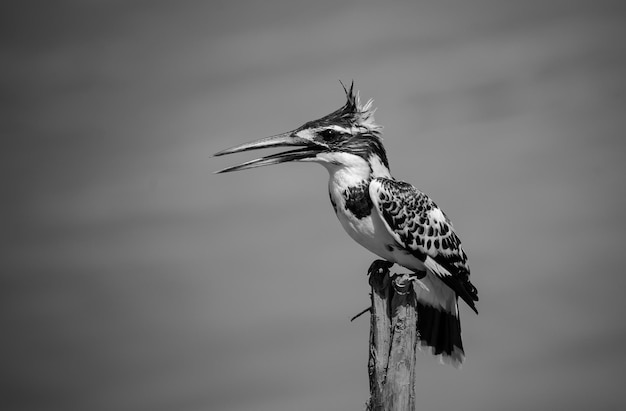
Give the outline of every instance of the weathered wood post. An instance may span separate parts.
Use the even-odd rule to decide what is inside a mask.
[[[370,389],[370,398],[367,404],[367,411],[413,411],[415,407],[414,389],[415,385],[415,369],[417,341],[417,313],[412,281],[408,274],[390,277],[389,273],[390,263],[379,261],[374,263],[370,269],[371,303],[370,344],[368,365]]]

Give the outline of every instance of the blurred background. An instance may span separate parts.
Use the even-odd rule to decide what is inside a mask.
[[[626,340],[624,263],[626,148],[626,10],[620,1],[308,1],[9,1],[0,5],[0,112],[2,217],[0,221],[0,408],[4,410],[273,410],[362,410],[369,395],[367,369],[369,321],[366,315],[352,323],[348,319],[369,304],[366,271],[374,257],[344,234],[327,199],[327,171],[314,164],[290,164],[218,176],[213,171],[256,157],[252,154],[211,159],[212,153],[236,144],[292,129],[345,104],[339,80],[354,81],[363,99],[374,98],[394,175],[426,191],[449,214],[463,240],[480,296],[478,317],[463,305],[461,312],[467,358],[462,370],[442,365],[428,354],[418,356],[417,398],[422,410],[613,410],[626,408],[623,390]]]

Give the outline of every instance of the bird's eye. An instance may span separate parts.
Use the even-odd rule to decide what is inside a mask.
[[[338,138],[340,133],[335,130],[331,129],[327,129],[322,131],[319,134],[323,141],[328,142],[332,141]]]

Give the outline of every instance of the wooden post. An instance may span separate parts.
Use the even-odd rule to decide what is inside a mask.
[[[367,404],[367,411],[413,411],[415,407],[414,389],[415,385],[415,366],[417,343],[417,313],[413,288],[413,282],[407,274],[390,277],[389,263],[378,260],[370,268],[371,302],[370,345],[368,366],[370,387],[370,398]]]

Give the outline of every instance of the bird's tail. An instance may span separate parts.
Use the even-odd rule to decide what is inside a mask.
[[[459,368],[464,358],[464,352],[461,337],[461,331],[460,320],[458,316],[458,309],[452,312],[417,301],[418,325],[417,323],[419,344],[423,347],[431,347],[433,355],[441,355],[441,361],[445,363],[449,363]]]

